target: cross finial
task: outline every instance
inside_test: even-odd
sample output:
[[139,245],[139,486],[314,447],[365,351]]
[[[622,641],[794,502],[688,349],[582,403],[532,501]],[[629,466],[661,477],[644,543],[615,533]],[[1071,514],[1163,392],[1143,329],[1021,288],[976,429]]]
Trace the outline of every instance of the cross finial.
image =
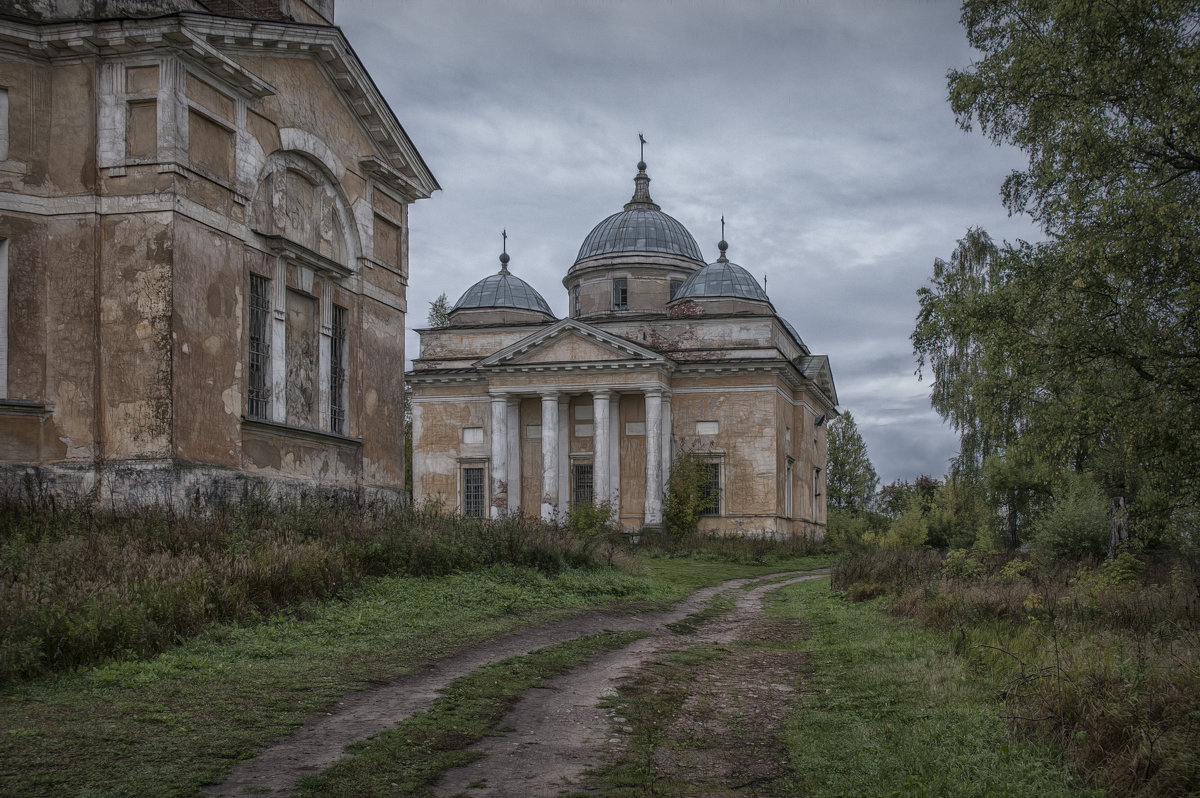
[[639,160],[644,162],[644,147],[647,142],[643,134],[639,131],[640,151],[640,155]]
[[507,234],[506,229],[502,229],[502,252],[506,254],[506,248]]
[[721,239],[723,240],[725,237],[725,221],[723,215],[721,217]]
[[501,273],[507,273],[507,265],[510,259],[510,258],[506,251],[507,233],[505,228],[502,232],[502,253],[499,258],[501,265]]

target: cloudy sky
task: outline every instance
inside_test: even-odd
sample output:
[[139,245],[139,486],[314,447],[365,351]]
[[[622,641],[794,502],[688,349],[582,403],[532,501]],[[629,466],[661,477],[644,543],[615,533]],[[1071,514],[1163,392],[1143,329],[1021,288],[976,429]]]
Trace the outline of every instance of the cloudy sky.
[[[501,229],[508,229],[511,269],[541,292],[559,317],[568,314],[562,279],[591,227],[629,201],[643,131],[653,199],[691,231],[708,261],[716,260],[722,214],[732,259],[763,281],[778,312],[793,323],[812,352],[829,354],[842,409],[853,412],[882,481],[943,474],[958,445],[955,437],[928,405],[928,382],[918,382],[909,339],[917,308],[915,291],[928,280],[935,256],[947,257],[970,225],[984,226],[996,239],[1037,238],[1037,231],[1022,218],[1009,218],[998,197],[1002,178],[1023,163],[1022,154],[958,129],[946,101],[946,70],[972,61],[953,1],[924,0],[337,0],[337,20],[444,189],[411,208],[409,327],[423,326],[430,302],[444,291],[453,303],[470,284],[497,270]],[[417,353],[418,337],[408,331],[408,356]]]

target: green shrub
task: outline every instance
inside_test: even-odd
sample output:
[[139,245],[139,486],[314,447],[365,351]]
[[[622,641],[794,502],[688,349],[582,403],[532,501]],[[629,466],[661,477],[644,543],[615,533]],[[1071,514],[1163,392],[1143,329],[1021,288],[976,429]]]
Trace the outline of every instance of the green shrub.
[[1033,523],[1032,548],[1039,556],[1056,559],[1100,558],[1106,552],[1109,534],[1109,510],[1108,501],[1100,490],[1088,476],[1068,472],[1063,474],[1050,505],[1037,516]]

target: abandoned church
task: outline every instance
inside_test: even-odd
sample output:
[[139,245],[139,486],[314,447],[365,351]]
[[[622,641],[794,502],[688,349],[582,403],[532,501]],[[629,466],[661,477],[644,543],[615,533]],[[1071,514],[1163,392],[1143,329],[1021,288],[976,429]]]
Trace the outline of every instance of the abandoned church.
[[327,487],[400,496],[404,485],[403,336],[406,307],[408,206],[439,186],[333,20],[333,0],[21,0],[0,13],[0,298],[0,476],[8,490],[21,486],[121,503],[189,503],[258,483]]
[[701,529],[753,534],[822,536],[825,523],[824,471],[826,463],[825,420],[834,414],[837,400],[828,358],[811,353],[794,328],[777,313],[764,289],[747,270],[729,260],[726,241],[718,243],[719,257],[707,265],[693,236],[651,198],[646,163],[639,162],[631,201],[587,234],[564,279],[570,316],[558,320],[541,294],[511,271],[506,247],[498,270],[470,287],[451,309],[447,326],[420,330],[420,352],[407,376],[413,394],[413,500],[437,502],[468,515],[496,517],[514,512],[558,518],[577,502],[611,501],[624,528],[633,530],[661,525],[664,493],[674,455],[686,451],[700,458],[705,483]]

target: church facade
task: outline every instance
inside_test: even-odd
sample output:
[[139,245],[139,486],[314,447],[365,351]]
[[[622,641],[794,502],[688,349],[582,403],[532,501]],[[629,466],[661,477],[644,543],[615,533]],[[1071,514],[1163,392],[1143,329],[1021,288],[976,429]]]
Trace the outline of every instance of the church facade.
[[729,260],[724,240],[717,260],[706,263],[692,235],[651,198],[646,163],[639,163],[632,200],[590,231],[563,280],[570,308],[568,318],[557,319],[541,294],[510,271],[508,253],[501,254],[501,269],[469,288],[450,311],[448,326],[420,330],[420,352],[407,376],[413,392],[413,500],[439,502],[464,514],[496,517],[516,512],[553,519],[578,502],[611,501],[621,525],[632,530],[662,525],[664,491],[674,458],[684,451],[699,457],[705,484],[701,530],[753,534],[822,536],[825,524],[825,421],[836,413],[837,398],[827,356],[812,354],[793,327],[777,314],[765,290],[747,270]]
[[0,23],[0,322],[0,480],[6,488],[86,495],[117,504],[176,504],[205,500],[252,484],[404,495],[403,334],[406,309],[408,205],[439,188],[433,176],[333,20],[333,0],[81,0],[29,0],[11,7]]

